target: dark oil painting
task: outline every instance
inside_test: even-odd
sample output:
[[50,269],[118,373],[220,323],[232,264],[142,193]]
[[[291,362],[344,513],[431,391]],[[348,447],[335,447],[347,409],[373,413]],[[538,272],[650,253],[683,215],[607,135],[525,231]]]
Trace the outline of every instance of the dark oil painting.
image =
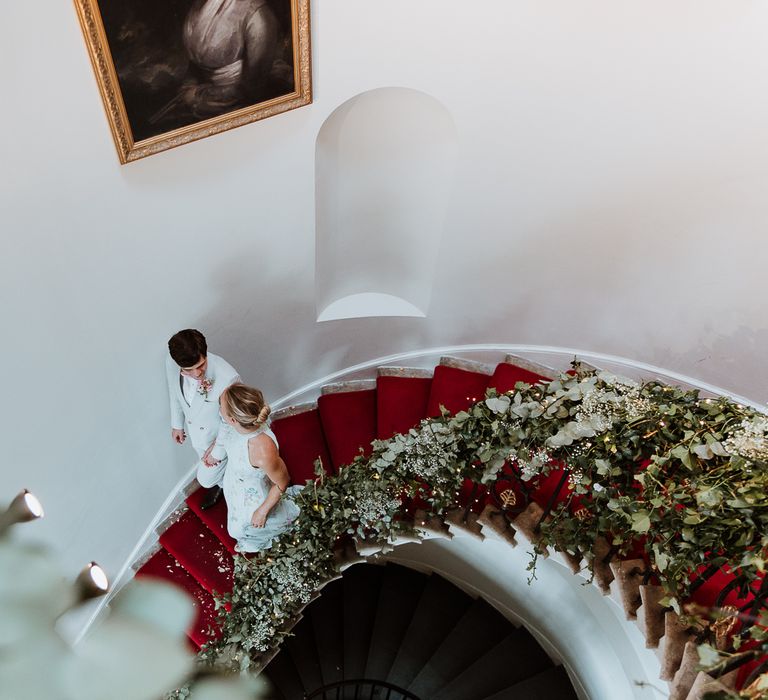
[[157,136],[295,92],[292,0],[98,0],[98,5],[134,142]]

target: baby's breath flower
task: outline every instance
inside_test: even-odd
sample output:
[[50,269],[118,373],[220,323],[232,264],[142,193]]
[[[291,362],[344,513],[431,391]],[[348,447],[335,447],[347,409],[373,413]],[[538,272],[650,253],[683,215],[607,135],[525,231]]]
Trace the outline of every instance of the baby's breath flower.
[[440,441],[438,432],[434,430],[428,425],[424,425],[417,430],[412,432],[412,438],[408,442],[403,451],[405,468],[417,477],[433,485],[440,485],[448,480],[448,475],[446,467],[455,461],[455,456],[447,447],[445,442]]
[[733,431],[723,443],[723,446],[728,453],[753,460],[768,460],[768,417],[760,416],[753,419],[745,419],[741,421],[739,429]]

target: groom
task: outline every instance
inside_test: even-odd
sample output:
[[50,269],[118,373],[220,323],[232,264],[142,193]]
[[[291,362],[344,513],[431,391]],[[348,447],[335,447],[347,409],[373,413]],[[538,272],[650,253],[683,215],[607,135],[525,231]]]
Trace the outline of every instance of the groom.
[[225,466],[209,458],[210,450],[216,440],[221,422],[219,411],[219,396],[229,385],[241,381],[237,371],[219,356],[207,352],[206,339],[197,329],[185,329],[173,335],[168,342],[169,355],[166,359],[166,370],[170,402],[172,440],[181,445],[188,438],[201,460],[197,470],[197,480],[208,492],[201,504],[202,509],[210,508],[220,499],[222,491],[221,487]]

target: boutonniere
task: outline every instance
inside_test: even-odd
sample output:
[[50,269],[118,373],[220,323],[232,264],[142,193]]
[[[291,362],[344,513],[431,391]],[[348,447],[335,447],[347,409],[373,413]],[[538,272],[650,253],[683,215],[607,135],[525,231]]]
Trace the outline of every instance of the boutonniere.
[[208,397],[208,395],[212,388],[214,383],[212,379],[206,377],[199,381],[199,384],[197,390],[199,394],[206,398]]

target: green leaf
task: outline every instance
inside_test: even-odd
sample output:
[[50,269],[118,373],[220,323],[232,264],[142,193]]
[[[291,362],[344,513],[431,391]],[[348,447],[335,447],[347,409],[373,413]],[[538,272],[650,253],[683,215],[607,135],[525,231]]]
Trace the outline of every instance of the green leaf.
[[700,663],[704,668],[710,668],[716,665],[720,662],[721,658],[719,651],[708,644],[700,644],[697,649]]
[[607,475],[610,471],[610,465],[608,461],[603,459],[596,459],[595,464],[596,470],[599,475],[603,476]]
[[633,531],[641,534],[648,532],[651,526],[651,522],[647,511],[642,510],[632,514],[631,518],[632,522],[631,527]]

